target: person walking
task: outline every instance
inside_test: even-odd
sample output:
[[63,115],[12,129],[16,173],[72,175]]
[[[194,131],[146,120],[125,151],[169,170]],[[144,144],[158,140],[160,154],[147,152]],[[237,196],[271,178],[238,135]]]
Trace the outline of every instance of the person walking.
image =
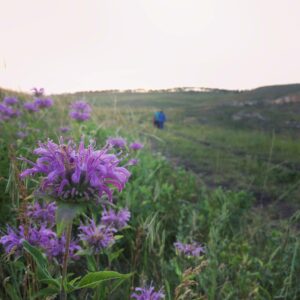
[[158,111],[154,113],[153,121],[153,125],[158,128],[159,128],[159,118],[160,112]]
[[166,120],[166,116],[162,110],[159,112],[158,119],[158,127],[159,129],[163,129],[164,127],[164,123]]

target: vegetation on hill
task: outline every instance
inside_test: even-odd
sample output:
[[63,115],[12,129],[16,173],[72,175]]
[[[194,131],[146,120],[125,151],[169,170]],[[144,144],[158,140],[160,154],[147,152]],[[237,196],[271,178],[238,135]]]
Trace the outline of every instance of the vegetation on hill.
[[[8,254],[2,246],[0,274],[0,299],[55,299],[67,292],[69,299],[129,299],[135,287],[152,285],[157,292],[161,287],[166,299],[298,299],[300,295],[299,275],[300,271],[299,212],[299,189],[300,177],[299,144],[296,139],[300,129],[291,125],[300,121],[297,111],[299,104],[295,102],[273,104],[268,101],[296,94],[300,91],[300,84],[280,87],[269,87],[246,92],[226,91],[194,92],[107,93],[93,92],[53,96],[54,106],[34,113],[25,112],[20,116],[0,123],[0,206],[1,237],[7,234],[7,224],[16,229],[25,220],[31,224],[33,217],[24,216],[25,204],[30,206],[37,200],[40,204],[54,200],[36,190],[40,182],[40,176],[19,180],[19,173],[31,166],[17,158],[24,157],[35,162],[36,156],[33,152],[39,140],[45,142],[50,138],[57,144],[60,134],[67,140],[71,137],[77,144],[84,134],[86,146],[90,142],[98,149],[102,148],[109,137],[123,137],[129,142],[138,141],[144,144],[144,148],[136,152],[127,148],[113,153],[121,156],[125,165],[129,158],[138,159],[138,164],[126,167],[132,173],[122,192],[113,194],[113,201],[117,210],[127,207],[132,215],[127,226],[118,232],[115,243],[95,256],[88,247],[78,252],[79,258],[70,260],[67,277],[62,276],[61,260],[51,258],[39,243],[24,243],[18,255],[14,249]],[[82,224],[86,226],[89,218],[99,221],[103,212],[102,205],[89,207],[74,218],[72,231],[73,239],[77,240]],[[69,118],[69,104],[81,98],[92,106],[91,120],[79,123]],[[165,130],[158,130],[152,126],[153,112],[163,108],[168,118]],[[204,248],[200,255],[195,255],[174,246],[175,242]],[[25,101],[31,101],[31,95],[19,95],[20,105]],[[57,219],[51,230],[59,235],[60,223]],[[12,95],[7,91],[1,90],[1,96]],[[69,127],[70,131],[62,132],[60,127]],[[81,248],[87,245],[79,241]]]

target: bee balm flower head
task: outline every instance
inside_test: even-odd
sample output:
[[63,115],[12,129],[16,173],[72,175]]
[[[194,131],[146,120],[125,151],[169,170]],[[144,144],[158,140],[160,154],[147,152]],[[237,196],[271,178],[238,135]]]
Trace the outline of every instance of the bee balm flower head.
[[91,113],[91,106],[87,103],[84,101],[75,101],[71,106],[70,117],[75,120],[80,121],[85,121],[89,119],[90,119]]
[[99,200],[103,195],[107,195],[108,199],[112,201],[113,188],[122,191],[131,173],[124,167],[120,166],[120,161],[116,155],[108,153],[111,149],[108,145],[97,151],[91,143],[86,149],[83,141],[77,146],[70,140],[66,145],[61,138],[59,145],[48,139],[47,143],[39,143],[39,147],[33,152],[40,157],[34,163],[23,158],[21,159],[26,161],[32,165],[32,168],[24,170],[20,176],[22,178],[36,174],[41,174],[43,178],[40,185],[40,189],[58,200],[69,202],[82,202],[94,200]]

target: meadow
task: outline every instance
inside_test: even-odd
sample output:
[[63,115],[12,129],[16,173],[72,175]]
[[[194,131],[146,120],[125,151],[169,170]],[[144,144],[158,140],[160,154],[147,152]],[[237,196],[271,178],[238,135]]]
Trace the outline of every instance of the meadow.
[[[23,110],[23,103],[35,100],[32,95],[0,90],[1,101],[7,97],[19,97],[16,106],[23,114],[3,120],[0,124],[0,220],[1,232],[0,299],[177,299],[300,299],[299,275],[300,271],[299,209],[300,175],[299,114],[300,84],[262,88],[250,91],[234,91],[214,90],[203,92],[170,91],[166,90],[140,93],[130,91],[84,92],[72,94],[52,95],[53,105],[41,107],[36,111]],[[88,194],[88,201],[83,201],[84,196],[72,196],[72,191],[63,199],[62,194],[53,194],[55,184],[73,163],[73,158],[87,153],[68,143],[71,138],[77,146],[84,135],[85,150],[91,144],[91,155],[100,155],[97,149],[105,149],[116,161],[108,167],[115,172],[108,181],[103,181],[105,193],[93,201],[94,194]],[[65,164],[64,171],[42,186],[46,173],[39,172],[20,178],[20,174],[31,167],[27,160],[35,162],[39,153],[44,156],[46,145],[34,153],[39,141],[46,143],[48,138],[58,145],[57,152],[71,158]],[[70,117],[70,104],[82,99],[91,106],[90,118],[79,121]],[[120,212],[126,208],[130,213],[130,218],[123,218],[122,225],[107,226],[108,212]],[[152,121],[154,111],[165,110],[167,118],[165,130],[154,128]],[[108,139],[121,137],[127,141],[127,146],[105,148]],[[81,178],[70,183],[80,192],[89,191],[86,187],[87,182]],[[136,151],[129,145],[136,141],[144,146]],[[89,170],[81,163],[81,173],[88,177]],[[68,236],[71,237],[69,258],[66,254]],[[115,166],[128,170],[132,174],[127,179],[125,171]],[[109,203],[110,189],[114,193]],[[55,202],[55,210],[48,205]],[[65,138],[59,143],[60,135]]]

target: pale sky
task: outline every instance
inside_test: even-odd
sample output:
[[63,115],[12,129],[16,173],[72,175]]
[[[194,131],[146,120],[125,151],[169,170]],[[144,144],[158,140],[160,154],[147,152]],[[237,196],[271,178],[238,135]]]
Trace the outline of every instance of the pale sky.
[[67,92],[90,90],[138,88],[164,88],[182,86],[211,87],[233,89],[246,89],[264,85],[292,83],[300,83],[300,0],[0,0],[0,86],[13,89],[28,91],[33,87],[44,87],[48,93]]

